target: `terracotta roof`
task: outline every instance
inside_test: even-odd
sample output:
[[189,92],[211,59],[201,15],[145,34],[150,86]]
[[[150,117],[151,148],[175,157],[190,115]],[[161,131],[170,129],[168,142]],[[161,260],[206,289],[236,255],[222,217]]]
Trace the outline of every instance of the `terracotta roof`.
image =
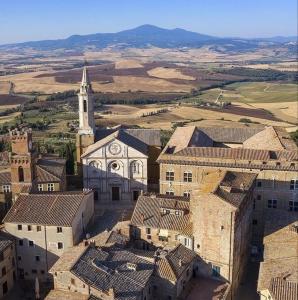
[[[139,197],[132,216],[131,224],[137,226],[143,226],[162,229],[172,230],[176,231],[180,231],[184,230],[187,226],[189,221],[189,200],[182,197],[161,195],[144,195]],[[163,210],[172,210],[174,213],[164,213]],[[176,215],[174,211],[183,211],[183,214]]]
[[9,152],[7,151],[3,151],[5,152],[0,152],[0,165],[8,165],[10,160],[9,157]]
[[284,129],[270,126],[254,135],[248,139],[243,143],[243,147],[248,148],[257,149],[278,150],[282,150],[297,151],[297,147],[295,143]]
[[118,127],[107,129],[98,129],[96,132],[96,141],[98,141],[104,138],[118,130],[121,130],[125,132],[146,144],[152,146],[161,146],[160,131],[160,129],[142,129],[136,128],[138,129],[132,128],[126,128],[122,126],[116,126]]
[[116,299],[137,300],[142,294],[143,290],[147,285],[154,270],[154,264],[140,258],[127,250],[114,247],[109,247],[99,248],[90,246],[83,254],[72,268],[70,272],[76,276],[96,290],[106,293],[113,287]]
[[91,153],[95,151],[109,142],[113,140],[118,140],[129,146],[146,155],[148,154],[148,148],[146,144],[138,139],[122,130],[119,130],[115,132],[104,138],[89,146],[81,157],[85,157],[89,155]]
[[[156,266],[155,275],[168,280],[172,281],[176,281],[182,274],[190,265],[193,260],[197,257],[197,254],[184,246],[180,244],[170,251],[165,255],[156,255]],[[164,250],[161,251],[164,252]],[[158,253],[158,251],[155,252]]]
[[298,300],[298,282],[294,282],[288,281],[282,278],[276,277],[277,278],[272,278],[270,284],[269,289],[270,293],[274,300]]
[[12,244],[14,240],[12,236],[6,233],[7,232],[0,231],[0,253],[1,253],[8,247]]
[[89,295],[85,295],[77,292],[64,291],[60,290],[51,290],[46,297],[45,300],[90,300]]
[[237,143],[242,144],[244,141],[253,136],[259,132],[263,130],[263,127],[254,128],[250,127],[244,128],[234,128],[212,127],[197,127],[198,130],[202,131],[211,138],[214,142],[223,143]]
[[49,271],[51,273],[66,271],[70,271],[79,258],[87,249],[87,247],[83,245],[79,245],[70,248],[63,252],[63,253],[53,266],[51,268]]
[[9,171],[2,171],[4,172],[0,172],[0,185],[12,184],[11,183],[11,172]]
[[81,193],[70,192],[58,193],[52,192],[52,193],[20,195],[3,220],[4,223],[16,223],[39,224],[53,226],[71,226],[73,220],[77,213],[77,211],[82,203],[90,192],[79,192]]
[[36,182],[58,182],[62,180],[65,172],[65,163],[66,163],[65,159],[57,158],[42,158],[37,161],[36,168]]

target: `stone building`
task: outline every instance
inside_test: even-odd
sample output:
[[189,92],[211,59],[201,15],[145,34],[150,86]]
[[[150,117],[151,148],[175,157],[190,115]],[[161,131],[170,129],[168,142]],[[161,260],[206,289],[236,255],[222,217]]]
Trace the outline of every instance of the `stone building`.
[[174,247],[180,243],[193,250],[193,241],[190,220],[190,216],[189,199],[180,196],[176,196],[148,194],[148,195],[145,194],[140,196],[135,207],[131,220],[131,237],[134,241],[137,247],[143,249],[152,249],[156,247],[162,247],[166,246],[170,247]]
[[64,299],[73,295],[74,299],[82,299],[86,296],[91,297],[85,299],[107,299],[112,300],[116,299],[145,300],[155,299],[166,300],[175,300],[184,292],[194,272],[196,260],[196,256],[194,252],[180,245],[169,251],[161,250],[155,251],[139,251],[129,248],[130,249],[121,248],[110,242],[110,246],[96,247],[92,244],[85,246],[78,246],[71,249],[63,254],[50,271],[54,278],[54,288],[47,297],[46,299]]
[[159,166],[156,161],[161,151],[160,130],[142,129],[131,129],[120,126],[115,128],[103,129],[98,129],[95,127],[92,94],[92,89],[87,70],[85,66],[83,73],[80,91],[78,95],[79,101],[79,127],[76,144],[78,172],[83,175],[83,180],[84,188],[89,188],[94,190],[95,194],[95,199],[98,200],[98,205],[116,205],[133,206],[141,191],[153,190],[158,191]]
[[261,300],[271,299],[274,300],[279,300],[283,299],[296,300],[298,299],[298,221],[298,212],[289,213],[282,210],[276,210],[270,214],[267,213],[265,217],[264,244],[264,249],[263,262],[261,262],[260,266],[258,282],[258,291]]
[[97,247],[91,245],[84,247],[75,247],[63,255],[51,269],[50,271],[54,278],[54,285],[55,291],[59,290],[66,293],[73,292],[83,296],[78,299],[83,299],[84,295],[88,295],[92,299],[112,300],[116,299],[147,300],[152,299],[151,277],[154,271],[154,264],[138,257],[128,250],[116,247]]
[[250,255],[250,251],[252,231],[252,221],[253,203],[252,194],[256,174],[231,171],[224,171],[220,170],[211,172],[205,176],[199,188],[192,192],[190,203],[191,221],[193,228],[194,250],[200,256],[199,271],[202,275],[220,279],[229,283],[232,297],[239,286],[246,264]]
[[1,231],[0,234],[0,299],[8,293],[13,287],[16,280],[16,263],[15,246],[14,239],[10,236]]
[[49,278],[48,271],[65,250],[79,243],[86,233],[86,228],[93,218],[94,208],[93,192],[89,191],[83,192],[68,192],[60,193],[58,192],[33,194],[25,195],[21,194],[11,208],[3,220],[5,231],[9,233],[16,239],[18,274],[21,279],[34,279],[37,277],[41,280],[45,280]]
[[192,126],[188,127],[178,127],[158,159],[160,166],[160,193],[181,196],[189,196],[193,190],[199,187],[205,175],[215,170],[232,170],[242,172],[249,172],[257,174],[257,183],[254,189],[253,238],[256,243],[261,243],[263,234],[264,220],[263,216],[265,211],[272,211],[276,209],[283,209],[287,211],[293,211],[298,210],[298,200],[297,196],[298,188],[297,172],[298,168],[298,154],[297,147],[288,134],[282,129],[274,127],[242,128],[199,128]]
[[50,192],[55,191],[66,191],[66,174],[65,159],[63,159],[53,155],[38,155],[32,145],[32,131],[29,129],[24,129],[22,130],[13,130],[10,132],[11,152],[8,161],[0,170],[0,214],[3,218],[11,206],[11,203],[16,200],[21,193],[28,193],[46,191]]

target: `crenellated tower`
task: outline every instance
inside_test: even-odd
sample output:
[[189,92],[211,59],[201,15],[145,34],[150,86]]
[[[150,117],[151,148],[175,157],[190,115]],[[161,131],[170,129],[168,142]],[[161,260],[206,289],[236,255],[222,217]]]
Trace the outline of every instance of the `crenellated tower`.
[[32,142],[32,133],[31,129],[23,130],[20,131],[16,129],[11,131],[10,130],[11,149],[12,147],[11,156],[11,182],[13,198],[15,198],[19,193],[28,191],[31,188],[34,177],[34,162],[35,158],[33,153]]
[[94,117],[94,108],[92,96],[92,88],[91,83],[89,79],[87,67],[85,66],[83,70],[82,81],[80,86],[80,90],[78,94],[79,106],[79,128],[78,133],[76,138],[77,162],[78,174],[81,174],[81,156],[84,152],[86,148],[90,145],[94,143],[95,131],[96,131]]

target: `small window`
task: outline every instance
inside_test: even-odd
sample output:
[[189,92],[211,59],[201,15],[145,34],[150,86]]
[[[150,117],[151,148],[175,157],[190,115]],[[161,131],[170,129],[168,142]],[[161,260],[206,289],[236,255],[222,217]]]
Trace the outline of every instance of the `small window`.
[[2,187],[3,193],[10,193],[11,190],[11,186],[9,185],[3,185]]
[[55,189],[54,187],[54,183],[48,183],[47,186],[47,190],[50,191],[54,191]]
[[58,245],[58,249],[63,249],[63,243],[62,242],[58,242],[57,247]]
[[262,187],[262,182],[261,181],[257,181],[257,187]]
[[166,174],[166,181],[174,181],[174,172],[172,171],[167,171]]
[[38,191],[41,191],[39,192],[43,191],[43,184],[38,184]]
[[32,274],[37,274],[37,270],[36,269],[32,269],[31,273],[32,271]]
[[173,191],[169,190],[171,191],[166,191],[166,195],[174,196],[174,191]]
[[257,225],[258,223],[256,219],[253,219],[252,223],[253,225]]
[[21,261],[22,259],[22,257],[20,256],[18,256],[18,261]]
[[212,276],[215,277],[219,277],[220,275],[220,267],[215,265],[213,265],[212,268]]
[[277,200],[273,199],[274,200],[269,199],[271,200],[268,200],[268,204],[267,207],[270,208],[277,208]]
[[185,191],[183,194],[184,197],[189,198],[190,198],[190,191]]
[[149,234],[150,236],[151,232],[151,228],[146,228],[146,234]]
[[296,179],[294,179],[290,181],[290,190],[298,190],[298,180]]
[[74,285],[75,285],[75,279],[73,278],[71,278],[71,284]]
[[19,182],[24,182],[24,170],[22,166],[19,166],[18,171]]
[[45,274],[45,271],[44,270],[40,270],[41,275],[42,274]]
[[19,241],[19,246],[23,246],[23,240],[21,238]]
[[41,231],[41,227],[42,226],[38,225],[36,227],[37,232],[40,232]]
[[38,262],[40,261],[40,256],[35,256],[35,261]]
[[6,274],[6,267],[3,267],[2,270],[2,276],[5,276]]
[[18,227],[18,230],[22,230],[22,225],[19,224],[17,227]]
[[84,112],[87,112],[87,101],[85,100],[83,100],[83,108]]
[[292,211],[298,211],[298,201],[289,201],[289,210]]
[[28,231],[32,231],[32,226],[30,225],[27,226]]
[[57,227],[57,233],[62,233],[62,227]]
[[183,179],[184,182],[192,182],[192,172],[187,171],[189,172],[184,172]]
[[28,243],[30,247],[33,247],[34,245],[34,241],[30,240],[29,241]]

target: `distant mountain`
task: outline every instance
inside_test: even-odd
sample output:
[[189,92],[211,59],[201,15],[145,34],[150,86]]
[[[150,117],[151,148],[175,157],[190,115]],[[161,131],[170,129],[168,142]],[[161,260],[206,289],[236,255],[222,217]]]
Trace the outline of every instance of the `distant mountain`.
[[[181,48],[186,47],[195,48],[200,47],[205,45],[209,45],[220,48],[224,46],[228,50],[245,50],[259,47],[260,43],[266,43],[266,39],[257,39],[227,38],[221,38],[193,32],[178,28],[174,29],[165,29],[150,25],[143,25],[136,28],[115,33],[100,33],[85,35],[73,35],[65,39],[51,40],[36,41],[5,45],[0,46],[0,49],[6,49],[15,48],[19,49],[24,48],[33,48],[39,50],[72,49],[84,49],[87,47],[101,49],[110,46],[115,46],[124,48],[128,47],[143,48],[153,46],[163,48]],[[267,40],[268,43],[282,43],[288,39],[285,37],[278,37]]]

